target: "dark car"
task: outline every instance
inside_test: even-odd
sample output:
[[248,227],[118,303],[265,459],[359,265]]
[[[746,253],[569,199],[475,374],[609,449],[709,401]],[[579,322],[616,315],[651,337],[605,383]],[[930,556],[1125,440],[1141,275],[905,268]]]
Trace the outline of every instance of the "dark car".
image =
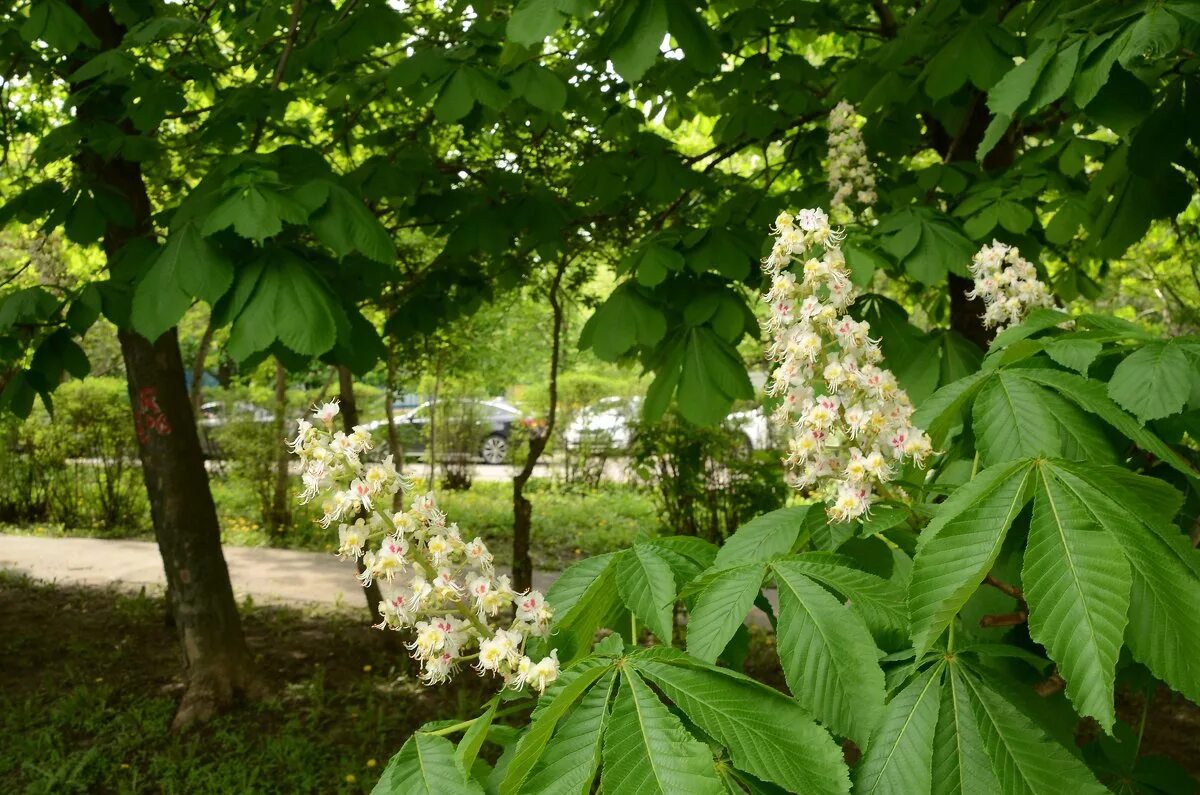
[[[436,441],[439,451],[459,454],[476,455],[488,464],[501,464],[507,460],[512,427],[522,421],[523,414],[520,410],[502,399],[484,400],[457,399],[452,401],[439,401],[439,407],[448,412],[447,422],[453,426],[451,436],[455,446],[468,449],[451,450],[443,440]],[[394,417],[394,424],[406,457],[422,456],[428,448],[431,415],[434,403],[427,401],[410,410]],[[386,420],[367,424],[376,439],[386,444]],[[464,437],[471,439],[467,445],[460,442]]]

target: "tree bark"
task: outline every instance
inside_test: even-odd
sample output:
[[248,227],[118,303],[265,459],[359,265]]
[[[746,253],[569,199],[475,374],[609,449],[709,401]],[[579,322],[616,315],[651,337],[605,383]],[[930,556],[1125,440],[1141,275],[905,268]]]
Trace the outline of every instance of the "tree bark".
[[[353,432],[354,426],[359,425],[359,415],[356,400],[353,389],[353,377],[348,367],[339,364],[336,368],[338,376],[340,399],[340,414],[343,420],[343,431],[348,434]],[[378,583],[373,581],[371,585],[363,587],[364,595],[374,623],[382,623],[383,617],[379,610],[379,605],[382,600],[382,596]],[[360,557],[356,562],[360,574],[366,569]]]
[[[239,695],[256,696],[262,689],[246,646],[226,564],[221,549],[219,525],[186,384],[176,329],[171,329],[153,342],[128,329],[118,332],[126,371],[129,395],[156,538],[163,559],[170,601],[186,667],[187,688],[173,723],[175,729],[212,716],[232,705]],[[75,164],[88,180],[110,190],[127,202],[133,222],[130,227],[107,221],[102,244],[110,266],[129,242],[154,236],[152,210],[139,164],[122,158],[104,159],[89,148],[82,148]],[[136,134],[128,121],[118,119],[123,103],[108,91],[83,83],[71,85],[80,121],[118,124],[127,134]],[[82,0],[72,0],[71,5],[108,51],[119,46],[125,31],[105,5],[94,7]]]
[[513,535],[512,570],[513,586],[518,592],[532,588],[533,567],[530,552],[532,517],[532,504],[524,494],[524,490],[538,461],[548,445],[555,426],[558,394],[557,385],[561,353],[561,340],[564,323],[564,314],[560,298],[561,284],[569,261],[565,255],[561,260],[551,283],[548,298],[552,313],[552,343],[548,390],[548,412],[546,426],[542,434],[531,437],[529,444],[529,451],[523,466],[513,480],[513,510],[514,516]]
[[285,438],[287,432],[286,417],[288,409],[287,402],[287,374],[282,364],[276,361],[273,431],[276,457],[272,498],[268,533],[274,540],[285,532],[291,521],[291,514],[288,501],[288,482],[290,457]]
[[[389,341],[386,355],[385,400],[384,405],[389,451],[394,457],[395,464],[397,471],[403,473],[405,461],[405,453],[399,432],[395,425],[395,415],[393,407],[397,386],[395,358],[395,345]],[[393,496],[393,511],[403,510],[403,493],[399,491]]]

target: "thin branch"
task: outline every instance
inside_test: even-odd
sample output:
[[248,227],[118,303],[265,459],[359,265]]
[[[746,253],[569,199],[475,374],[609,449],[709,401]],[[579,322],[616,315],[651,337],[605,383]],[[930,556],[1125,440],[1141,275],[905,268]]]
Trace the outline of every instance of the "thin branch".
[[[281,56],[274,71],[270,85],[271,90],[275,90],[279,87],[296,42],[303,0],[293,0],[288,32]],[[264,129],[264,121],[261,116],[257,122],[248,147],[249,152],[257,151]]]

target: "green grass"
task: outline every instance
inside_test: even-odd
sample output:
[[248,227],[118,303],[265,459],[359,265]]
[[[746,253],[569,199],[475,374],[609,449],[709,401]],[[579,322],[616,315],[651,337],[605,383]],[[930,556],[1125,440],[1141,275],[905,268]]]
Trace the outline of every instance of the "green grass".
[[182,690],[176,638],[164,625],[162,600],[92,589],[48,587],[0,572],[0,632],[5,639],[5,664],[0,667],[0,793],[260,793],[367,793],[405,738],[424,721],[470,718],[495,688],[467,671],[453,685],[430,690],[396,676],[406,663],[402,653],[386,649],[384,633],[368,629],[365,612],[334,615],[262,608],[244,611],[242,623],[271,696],[179,735],[168,730]]
[[[648,494],[628,486],[613,484],[588,492],[565,490],[546,480],[531,480],[526,492],[533,505],[533,554],[536,568],[558,570],[581,558],[627,547],[640,536],[662,534],[656,509]],[[502,565],[510,562],[512,530],[512,486],[510,482],[478,481],[467,491],[438,491],[438,502],[451,521],[457,522],[466,538],[482,537]],[[254,494],[232,478],[213,481],[213,490],[220,515],[225,543],[242,546],[267,546],[273,542],[258,522]],[[274,543],[280,547],[329,552],[336,548],[336,530],[320,528],[313,520],[319,513],[314,506],[296,506],[292,526]]]

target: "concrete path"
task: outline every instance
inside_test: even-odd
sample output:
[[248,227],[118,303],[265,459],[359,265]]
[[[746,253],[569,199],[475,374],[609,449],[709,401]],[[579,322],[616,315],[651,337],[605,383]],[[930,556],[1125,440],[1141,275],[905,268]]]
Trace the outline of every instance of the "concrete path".
[[[165,587],[165,574],[157,545],[152,542],[69,537],[65,538],[0,534],[0,568],[23,573],[38,580],[67,584],[108,585],[161,592]],[[250,596],[256,603],[345,605],[358,608],[363,602],[353,562],[339,560],[331,554],[264,548],[224,546],[224,553],[238,601]],[[535,571],[534,586],[544,592],[557,577],[557,573]]]
[[[0,534],[0,569],[23,573],[37,580],[67,584],[119,587],[135,591],[143,587],[152,592],[161,593],[165,588],[165,575],[157,545],[152,542],[69,537],[46,537]],[[226,546],[223,550],[238,602],[250,597],[255,603],[285,605],[319,605],[357,609],[363,605],[363,597],[357,581],[355,565],[350,561],[341,561],[331,554],[267,548]],[[557,578],[558,572],[534,571],[533,586],[545,593]],[[769,627],[768,617],[755,606],[747,617],[751,624]],[[779,609],[774,588],[764,592],[774,608]]]

